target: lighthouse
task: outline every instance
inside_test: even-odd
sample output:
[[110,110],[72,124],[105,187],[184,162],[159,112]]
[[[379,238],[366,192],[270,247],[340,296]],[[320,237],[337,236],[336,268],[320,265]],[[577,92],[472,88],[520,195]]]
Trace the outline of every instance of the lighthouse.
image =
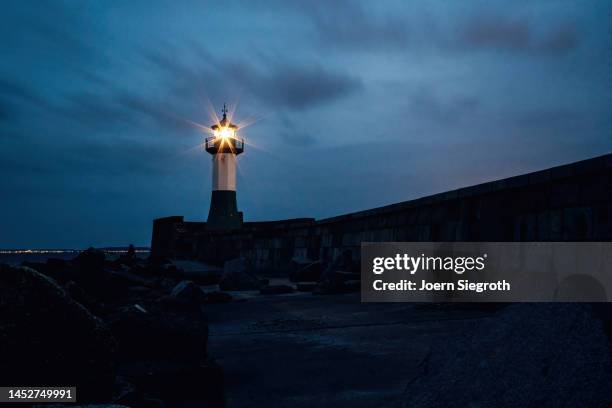
[[224,103],[222,120],[211,126],[213,135],[205,140],[206,151],[212,155],[212,192],[207,223],[207,230],[233,230],[242,228],[243,218],[243,213],[238,211],[236,195],[236,157],[244,151],[244,139],[238,137],[238,127],[227,118],[227,109]]

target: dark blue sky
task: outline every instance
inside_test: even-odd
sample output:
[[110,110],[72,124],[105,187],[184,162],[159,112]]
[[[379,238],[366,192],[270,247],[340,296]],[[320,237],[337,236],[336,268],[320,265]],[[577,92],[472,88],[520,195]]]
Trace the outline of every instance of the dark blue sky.
[[382,205],[612,152],[612,3],[607,1],[463,1],[459,2],[391,1],[75,1],[2,1],[0,27],[0,247],[74,247],[149,243],[152,218],[181,214],[190,220],[205,220],[211,187],[211,158],[200,146],[204,135],[188,121],[210,125],[210,101],[217,111],[224,101],[237,108],[235,122],[257,121],[241,132],[251,145],[239,159],[238,202],[248,221],[306,216],[325,217]]

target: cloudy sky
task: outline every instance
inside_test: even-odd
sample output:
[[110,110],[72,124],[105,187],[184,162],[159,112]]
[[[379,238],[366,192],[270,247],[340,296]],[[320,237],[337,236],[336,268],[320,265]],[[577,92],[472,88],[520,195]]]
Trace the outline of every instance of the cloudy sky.
[[612,152],[612,3],[605,1],[336,1],[139,1],[4,1],[0,18],[0,247],[81,247],[91,245],[149,244],[152,218],[180,214],[193,221],[206,219],[211,186],[211,158],[201,147],[204,134],[193,123],[211,125],[211,112],[226,102],[235,110],[234,121],[248,125],[241,132],[250,144],[239,159],[238,204],[248,221],[308,216],[320,218],[374,207]]

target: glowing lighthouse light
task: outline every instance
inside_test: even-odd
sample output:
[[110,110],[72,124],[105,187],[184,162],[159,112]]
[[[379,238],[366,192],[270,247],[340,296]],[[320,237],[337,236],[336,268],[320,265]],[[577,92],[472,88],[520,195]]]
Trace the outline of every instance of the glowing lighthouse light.
[[236,157],[244,151],[244,140],[237,135],[238,127],[229,121],[225,104],[222,111],[223,115],[222,120],[212,126],[213,136],[206,138],[205,145],[207,152],[211,154],[213,163],[211,200],[207,224],[207,228],[213,230],[220,230],[241,229],[243,220],[243,214],[237,210],[236,189]]
[[[235,135],[235,130],[229,127],[219,127],[213,131],[214,136],[217,137],[227,138],[236,136]],[[215,125],[213,126],[217,126],[219,125]]]

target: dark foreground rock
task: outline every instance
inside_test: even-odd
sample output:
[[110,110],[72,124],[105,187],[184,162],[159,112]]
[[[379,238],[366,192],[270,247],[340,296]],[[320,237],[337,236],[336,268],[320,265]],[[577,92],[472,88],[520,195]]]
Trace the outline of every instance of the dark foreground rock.
[[0,265],[0,309],[2,316],[0,323],[0,384],[21,384],[55,386],[77,386],[80,400],[108,402],[112,400],[116,371],[115,351],[116,343],[107,326],[82,306],[71,299],[55,281],[27,267],[15,268]]
[[210,304],[222,303],[226,303],[231,302],[233,298],[230,294],[225,292],[213,291],[214,292],[210,292],[206,293],[205,298],[205,303]]
[[204,293],[201,288],[192,281],[182,281],[174,287],[169,295],[177,301],[195,304],[203,303],[206,297]]
[[464,336],[441,342],[433,348],[421,366],[421,374],[408,381],[404,401],[406,407],[489,407],[593,407],[604,406],[612,400],[609,342],[602,329],[601,321],[595,317],[589,305],[567,304],[520,304],[510,306],[501,312],[498,318],[490,320]]
[[221,292],[205,294],[195,282],[181,281],[181,273],[174,265],[155,263],[129,256],[108,260],[103,252],[91,248],[70,261],[38,263],[33,265],[54,275],[62,282],[63,288],[50,278],[29,268],[16,269],[2,266],[0,272],[0,384],[77,385],[79,403],[117,404],[137,408],[194,407],[224,407],[223,371],[207,354],[208,323],[203,311],[205,304],[231,301],[231,295]]
[[199,310],[165,308],[163,304],[151,304],[131,305],[123,307],[107,318],[112,331],[118,341],[120,356],[124,359],[185,359],[198,362],[205,360],[208,332],[208,328],[205,318]]
[[43,262],[23,262],[22,265],[33,269],[45,275],[54,279],[58,283],[62,285],[67,282],[75,279],[74,271],[70,263],[66,260],[54,258],[50,258]]
[[[153,363],[144,361],[127,363],[122,367],[122,372],[138,390],[144,392],[150,397],[163,401],[167,407],[180,407],[185,406],[206,408],[221,407],[225,405],[223,372],[219,365],[210,359],[201,362],[179,361],[167,361],[157,361]],[[129,406],[140,406],[130,402]]]
[[250,266],[248,261],[244,258],[238,258],[225,262],[223,269],[223,273],[219,282],[219,286],[221,290],[254,290],[259,289],[262,285],[262,281],[250,271]]
[[264,295],[272,295],[285,294],[292,293],[294,292],[294,288],[288,285],[284,285],[280,284],[282,285],[268,285],[264,286],[260,289],[260,293]]
[[[155,401],[162,401],[165,407],[222,407],[224,403],[223,373],[220,367],[209,358],[207,352],[208,330],[207,320],[200,307],[200,303],[172,302],[163,301],[129,305],[123,306],[107,318],[119,345],[118,354],[120,361],[118,370],[125,383],[124,390],[118,402],[135,407],[155,407]],[[179,286],[180,290],[192,285],[187,284]]]

